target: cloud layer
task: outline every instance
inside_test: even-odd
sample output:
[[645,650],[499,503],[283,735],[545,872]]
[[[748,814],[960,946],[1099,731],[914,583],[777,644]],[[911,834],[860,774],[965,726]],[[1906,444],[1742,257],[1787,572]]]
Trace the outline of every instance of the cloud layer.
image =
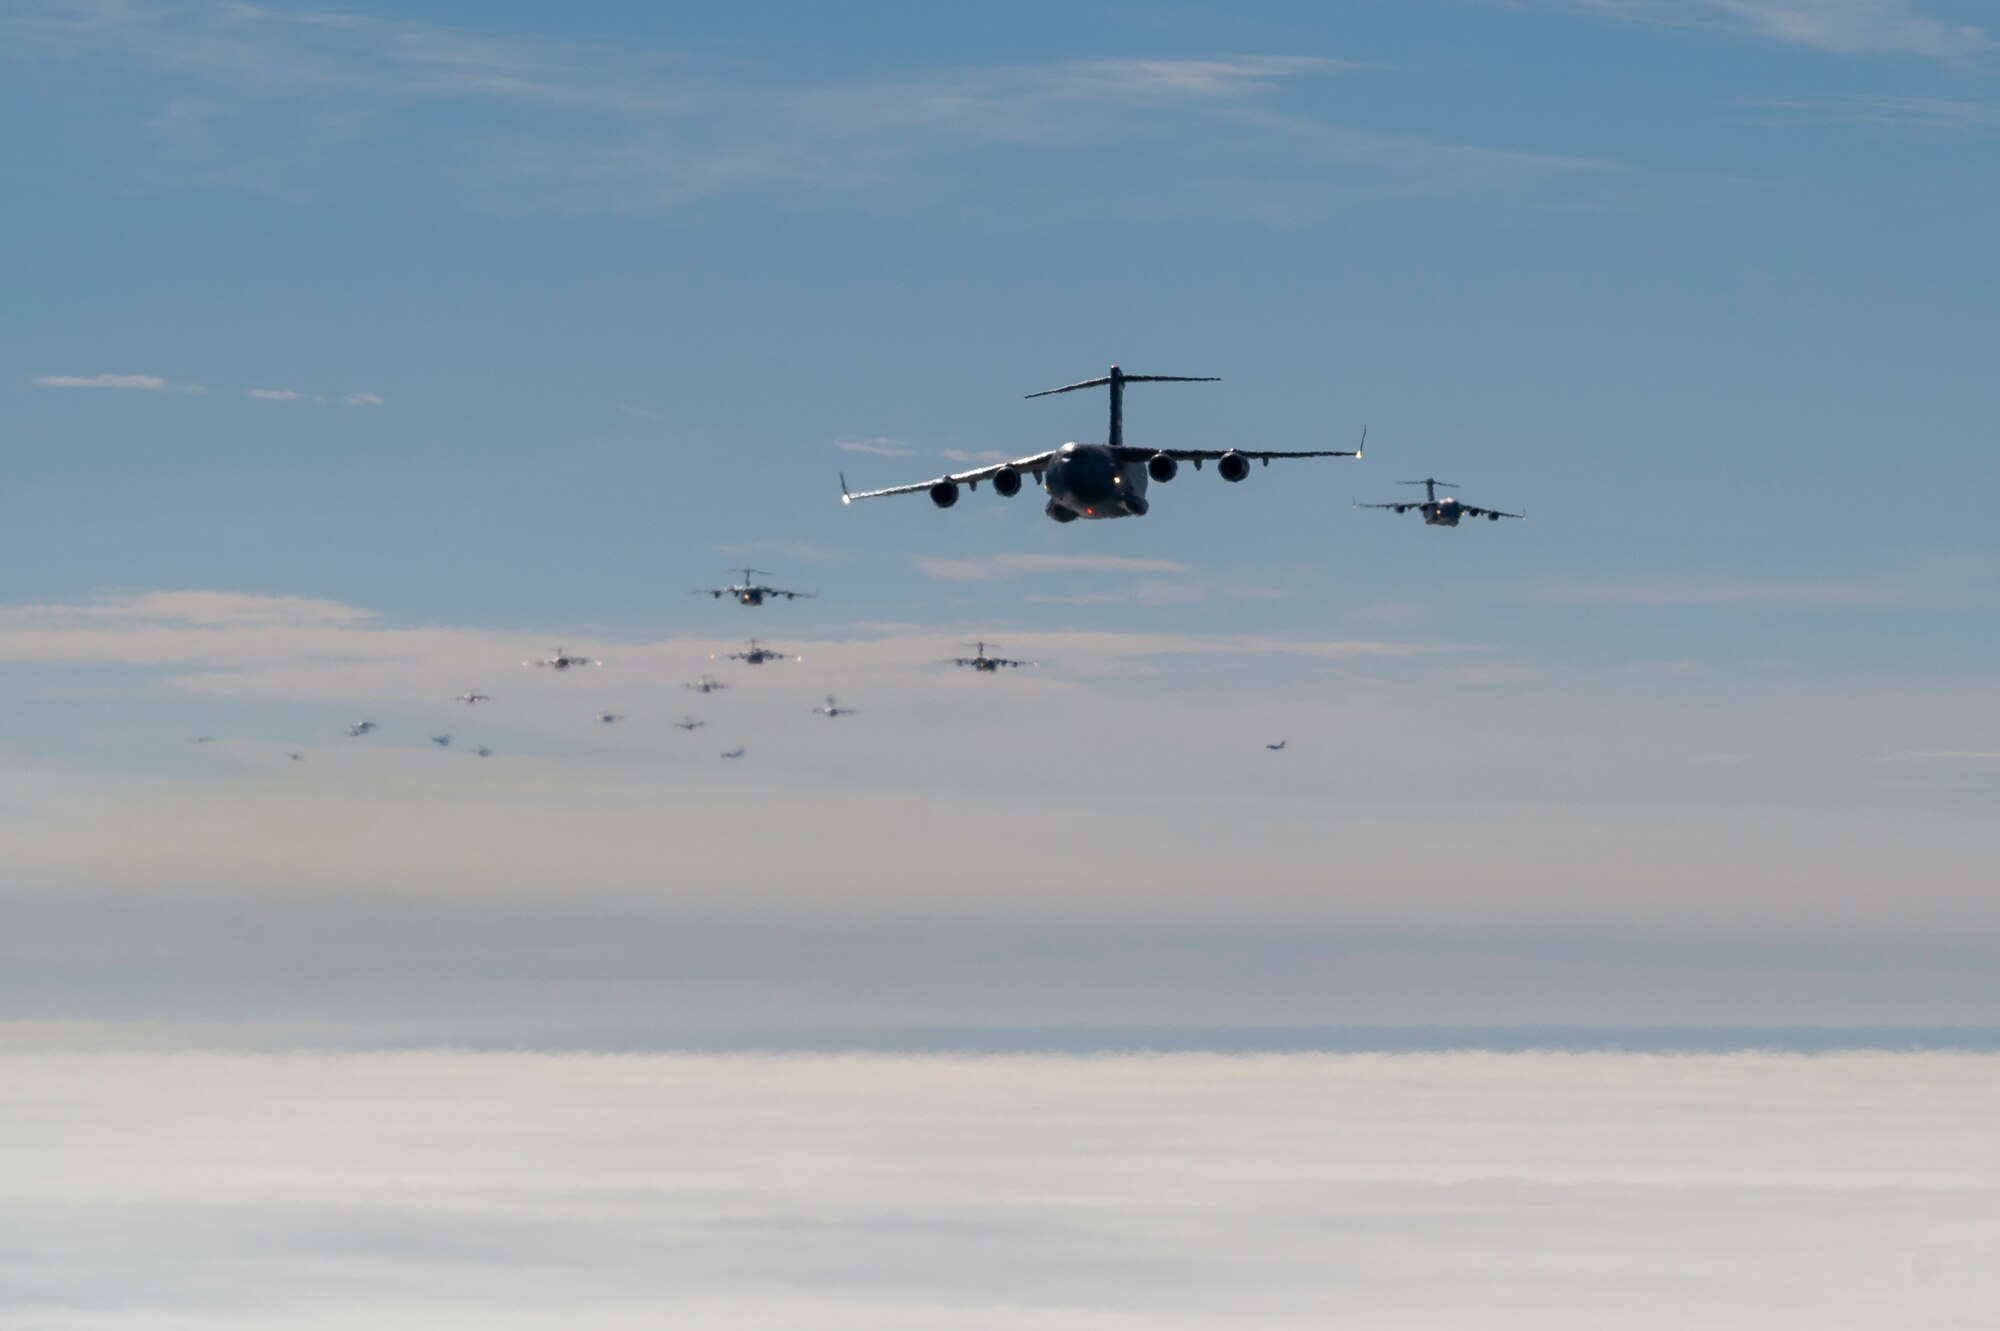
[[571,1056],[453,1053],[258,1056],[62,1052],[0,1056],[0,1248],[9,1254],[0,1323],[62,1327],[427,1325],[649,1327],[1322,1327],[1334,1325],[1575,1328],[1972,1326],[2000,1301],[2000,1271],[1991,1260],[2000,1193],[1989,1123],[2000,1059],[1949,1055],[1655,1057],[1530,1055],[1046,1058]]

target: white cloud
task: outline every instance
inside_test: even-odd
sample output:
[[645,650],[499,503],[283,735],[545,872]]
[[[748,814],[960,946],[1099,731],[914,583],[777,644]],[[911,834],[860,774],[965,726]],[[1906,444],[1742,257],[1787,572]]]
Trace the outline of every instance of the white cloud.
[[276,401],[289,401],[301,399],[303,395],[296,390],[284,389],[249,389],[247,395],[260,399]]
[[903,446],[899,441],[885,437],[837,440],[835,446],[842,451],[888,457],[905,457],[913,455],[913,450]]
[[195,384],[173,384],[158,376],[138,375],[102,374],[88,377],[49,375],[35,377],[32,382],[38,386],[52,388],[86,388],[163,392],[204,393],[205,389]]
[[383,405],[383,399],[378,395],[372,392],[355,392],[347,395],[343,400],[345,404],[352,406],[378,406]]
[[1974,25],[1950,23],[1927,16],[1913,0],[1555,0],[1564,7],[1612,17],[1665,24],[1720,27],[1831,53],[1845,55],[1910,55],[1957,62],[1993,51],[1995,42],[1987,31]]
[[556,1321],[620,1331],[660,1326],[948,1331],[1376,1327],[1577,1331],[1704,1324],[1791,1328],[1984,1325],[2000,1298],[1991,1240],[2000,1176],[1989,1142],[2000,1059],[1945,1053],[1685,1056],[1513,1054],[1050,1057],[743,1056],[418,1052],[258,1055],[170,1051],[15,1052],[0,1056],[0,1246],[12,1256],[0,1321],[92,1331],[144,1325],[545,1327]]

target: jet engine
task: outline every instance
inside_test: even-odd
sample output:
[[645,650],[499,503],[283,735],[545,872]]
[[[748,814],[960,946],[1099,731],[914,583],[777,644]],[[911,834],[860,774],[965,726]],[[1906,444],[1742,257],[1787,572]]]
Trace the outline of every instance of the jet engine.
[[1486,515],[1489,521],[1497,522],[1501,515],[1497,513],[1489,513]]
[[1177,474],[1178,462],[1166,453],[1156,453],[1147,462],[1148,473],[1153,481],[1164,483],[1173,480]]
[[1250,470],[1249,460],[1236,451],[1232,450],[1223,455],[1217,462],[1218,471],[1224,480],[1234,483],[1242,481],[1247,478]]
[[1022,476],[1018,470],[1010,466],[1002,468],[993,475],[992,484],[995,491],[1005,497],[1014,497],[1022,487]]
[[929,490],[929,495],[933,503],[940,508],[949,508],[957,502],[959,495],[959,487],[955,482],[944,480],[932,485]]

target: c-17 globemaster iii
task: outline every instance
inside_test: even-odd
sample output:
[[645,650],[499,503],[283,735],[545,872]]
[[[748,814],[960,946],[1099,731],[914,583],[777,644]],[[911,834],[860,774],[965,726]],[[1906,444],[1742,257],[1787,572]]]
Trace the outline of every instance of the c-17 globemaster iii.
[[767,598],[782,597],[786,599],[811,598],[816,594],[778,588],[753,582],[753,578],[760,574],[769,575],[766,571],[746,567],[741,570],[745,581],[723,588],[700,589],[689,594],[707,594],[718,600],[727,594],[746,606],[761,606]]
[[1434,488],[1441,483],[1448,486],[1455,484],[1431,478],[1418,481],[1398,481],[1404,485],[1422,485],[1426,487],[1426,501],[1416,501],[1362,504],[1356,503],[1355,507],[1390,509],[1400,514],[1414,508],[1421,512],[1427,525],[1454,527],[1464,518],[1484,517],[1491,521],[1507,518],[1523,519],[1526,515],[1490,510],[1463,503],[1451,496],[1439,501]]
[[560,672],[573,668],[589,666],[602,667],[603,661],[569,654],[564,648],[558,647],[550,657],[542,659],[535,659],[521,662],[523,666],[548,667]]
[[1268,465],[1273,459],[1362,456],[1362,449],[1285,451],[1229,449],[1159,449],[1125,444],[1123,430],[1123,394],[1126,384],[1144,382],[1213,382],[1214,376],[1130,375],[1114,365],[1106,376],[1028,395],[1032,398],[1104,386],[1110,389],[1109,440],[1105,444],[1068,442],[1053,450],[921,482],[853,493],[841,477],[843,502],[926,490],[935,506],[948,509],[958,501],[960,486],[976,490],[980,481],[990,481],[997,492],[1009,498],[1022,490],[1024,476],[1032,476],[1049,496],[1045,514],[1057,522],[1145,515],[1149,509],[1147,481],[1169,482],[1177,475],[1180,462],[1190,462],[1198,471],[1205,461],[1214,461],[1223,480],[1237,483],[1247,478],[1252,460]]
[[728,659],[741,661],[750,665],[759,665],[771,661],[803,661],[803,656],[789,655],[767,647],[759,640],[751,639],[746,651],[729,654]]
[[983,641],[975,642],[975,656],[948,658],[947,662],[956,666],[973,668],[976,672],[987,673],[996,673],[1002,667],[1015,668],[1025,666],[1034,666],[1035,662],[995,657],[987,655],[987,645]]

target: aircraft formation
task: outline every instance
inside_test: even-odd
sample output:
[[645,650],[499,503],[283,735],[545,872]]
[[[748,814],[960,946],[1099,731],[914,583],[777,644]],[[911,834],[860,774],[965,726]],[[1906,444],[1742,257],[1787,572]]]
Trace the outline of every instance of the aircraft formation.
[[[1173,482],[1184,463],[1198,472],[1211,461],[1224,482],[1240,483],[1250,475],[1252,462],[1267,467],[1275,460],[1363,458],[1368,432],[1364,430],[1354,450],[1324,449],[1290,450],[1157,448],[1126,443],[1123,394],[1130,384],[1218,382],[1215,376],[1128,374],[1114,364],[1106,375],[1026,395],[1030,399],[1098,388],[1108,389],[1109,417],[1107,443],[1069,442],[1042,452],[911,483],[853,492],[840,474],[842,503],[924,491],[940,510],[956,506],[962,490],[976,491],[983,482],[1004,498],[1018,495],[1031,478],[1047,496],[1044,513],[1057,523],[1146,516],[1150,511],[1149,485]],[[1420,512],[1428,526],[1455,527],[1464,519],[1522,519],[1526,515],[1467,504],[1436,489],[1454,484],[1431,477],[1397,484],[1425,486],[1424,499],[1354,504],[1358,507]],[[816,593],[766,584],[767,571],[745,566],[740,581],[690,592],[755,608],[777,600],[812,599]],[[1035,667],[1037,662],[995,655],[984,640],[971,643],[973,654],[944,658],[942,663],[984,674]],[[758,666],[774,662],[803,663],[804,657],[751,638],[743,650],[708,658]],[[604,667],[605,661],[556,647],[546,657],[525,659],[520,665],[559,673]],[[726,682],[705,673],[683,686],[705,698],[730,687]],[[833,720],[858,714],[830,694],[811,713]],[[492,695],[472,688],[453,699],[471,709],[493,702]],[[361,719],[345,727],[348,738],[364,738],[379,729],[373,720]],[[668,724],[689,734],[710,723],[689,715]],[[593,714],[600,727],[624,723],[626,713],[601,710]],[[450,749],[454,736],[443,732],[428,737],[435,748]],[[480,743],[462,750],[478,757],[491,757],[494,751]],[[742,759],[747,749],[740,745],[720,753],[723,759]],[[1270,752],[1285,751],[1286,740],[1263,745]],[[199,734],[191,742],[206,746],[213,737]],[[287,752],[290,761],[304,762],[303,753]]]

